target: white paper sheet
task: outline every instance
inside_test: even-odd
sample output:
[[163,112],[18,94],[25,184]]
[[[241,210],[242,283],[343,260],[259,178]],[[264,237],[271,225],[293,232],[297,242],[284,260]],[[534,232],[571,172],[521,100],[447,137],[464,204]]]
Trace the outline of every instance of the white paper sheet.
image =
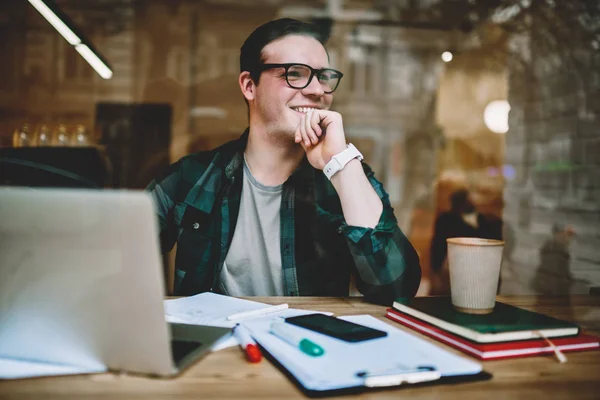
[[434,367],[442,376],[471,375],[481,372],[481,364],[456,355],[438,346],[421,339],[368,315],[343,317],[342,319],[388,332],[388,336],[357,343],[350,343],[299,327],[293,326],[304,337],[323,347],[326,353],[320,357],[312,357],[304,353],[270,333],[270,321],[260,320],[246,322],[245,326],[252,332],[252,336],[294,376],[308,389],[321,391],[363,386],[364,378],[359,377],[356,373],[382,374],[413,370],[419,367]]
[[[318,313],[329,315],[333,314],[329,312],[322,312],[310,310],[306,310],[296,309],[291,308],[286,310],[266,316],[256,318],[246,321],[242,321],[241,324],[245,326],[247,322],[252,321],[258,320],[271,322],[275,318],[285,318],[309,314]],[[224,336],[211,348],[212,352],[239,345],[238,342],[233,334]]]
[[[233,328],[238,322],[226,320],[228,316],[236,313],[271,307],[268,304],[221,295],[209,292],[178,299],[164,300],[165,317],[168,322],[225,327],[229,327]],[[314,313],[318,311],[291,309],[291,308],[263,316],[252,318],[251,321],[270,321],[275,318],[283,318]],[[238,345],[237,341],[233,335],[226,335],[212,346],[212,351],[216,351],[226,348]],[[322,313],[330,316],[333,313]],[[240,321],[243,324],[250,320]]]
[[225,327],[231,327],[235,326],[237,322],[233,321],[228,321],[226,317],[237,313],[265,308],[268,308],[270,305],[258,302],[247,300],[206,292],[194,296],[164,301],[165,313],[168,321],[198,325],[203,325]]

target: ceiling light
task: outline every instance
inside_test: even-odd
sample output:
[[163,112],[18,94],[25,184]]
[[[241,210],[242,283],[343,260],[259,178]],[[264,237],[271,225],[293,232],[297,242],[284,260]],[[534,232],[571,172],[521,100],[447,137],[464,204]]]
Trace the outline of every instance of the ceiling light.
[[81,44],[75,46],[75,48],[80,54],[92,67],[101,77],[105,79],[111,79],[113,72],[87,45]]
[[74,46],[77,51],[92,67],[103,79],[110,79],[113,74],[112,70],[96,51],[92,50],[93,46],[82,37],[74,32],[76,30],[71,22],[65,15],[61,13],[59,8],[55,5],[53,1],[47,0],[28,0],[31,5],[51,24],[68,43]]
[[56,29],[71,45],[76,45],[81,43],[81,39],[57,16],[55,12],[50,9],[43,1],[39,0],[28,0],[33,7]]
[[509,128],[508,122],[510,107],[509,103],[505,100],[496,100],[489,103],[486,107],[484,111],[484,122],[487,127],[494,133],[503,134],[507,132]]
[[441,56],[442,60],[447,63],[451,61],[453,59],[453,55],[452,52],[448,51],[444,51]]

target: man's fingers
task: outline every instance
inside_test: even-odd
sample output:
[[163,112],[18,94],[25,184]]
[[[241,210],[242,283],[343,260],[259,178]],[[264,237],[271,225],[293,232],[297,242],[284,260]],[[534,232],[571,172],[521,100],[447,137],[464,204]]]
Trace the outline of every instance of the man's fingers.
[[327,119],[327,115],[321,120],[321,110],[314,109],[307,112],[303,115],[300,121],[295,134],[295,143],[301,143],[305,148],[319,144],[320,139],[324,133],[324,128],[320,127],[322,123],[326,123]]
[[301,140],[304,144],[306,146],[310,146],[310,139],[306,131],[306,125],[305,118],[306,120],[306,115],[304,115],[301,120],[298,128],[300,132],[301,136]]
[[314,146],[318,143],[318,138],[311,124],[311,121],[313,117],[314,113],[312,110],[307,113],[304,121],[305,125],[305,130],[307,134],[309,139]]
[[301,143],[302,141],[302,135],[300,129],[300,127],[302,123],[301,121],[300,123],[297,127],[295,133],[295,143]]
[[322,129],[319,124],[320,120],[320,117],[318,112],[314,112],[311,117],[309,121],[312,128],[316,135],[319,137],[322,135]]
[[311,140],[310,133],[311,128],[310,127],[310,119],[311,111],[309,111],[304,114],[301,124],[302,123],[304,126],[304,131],[307,135],[307,137],[310,141]]

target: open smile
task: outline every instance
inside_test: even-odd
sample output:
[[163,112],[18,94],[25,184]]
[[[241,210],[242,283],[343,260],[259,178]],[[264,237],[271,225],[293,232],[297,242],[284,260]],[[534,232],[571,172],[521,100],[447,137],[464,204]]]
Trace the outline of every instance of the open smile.
[[291,107],[291,109],[299,113],[300,113],[304,114],[309,112],[310,111],[318,110],[321,108],[309,107]]

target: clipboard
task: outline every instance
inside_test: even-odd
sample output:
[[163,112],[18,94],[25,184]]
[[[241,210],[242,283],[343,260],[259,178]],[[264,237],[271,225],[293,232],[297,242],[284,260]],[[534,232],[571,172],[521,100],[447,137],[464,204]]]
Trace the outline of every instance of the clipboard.
[[293,380],[305,394],[312,397],[357,392],[371,389],[455,382],[459,381],[487,379],[492,376],[483,371],[480,364],[472,360],[454,354],[438,346],[368,315],[342,317],[342,319],[388,332],[388,336],[357,343],[350,343],[293,325],[303,337],[310,340],[324,348],[325,352],[321,357],[311,357],[269,332],[272,320],[264,320],[249,321],[244,324],[269,358]]

